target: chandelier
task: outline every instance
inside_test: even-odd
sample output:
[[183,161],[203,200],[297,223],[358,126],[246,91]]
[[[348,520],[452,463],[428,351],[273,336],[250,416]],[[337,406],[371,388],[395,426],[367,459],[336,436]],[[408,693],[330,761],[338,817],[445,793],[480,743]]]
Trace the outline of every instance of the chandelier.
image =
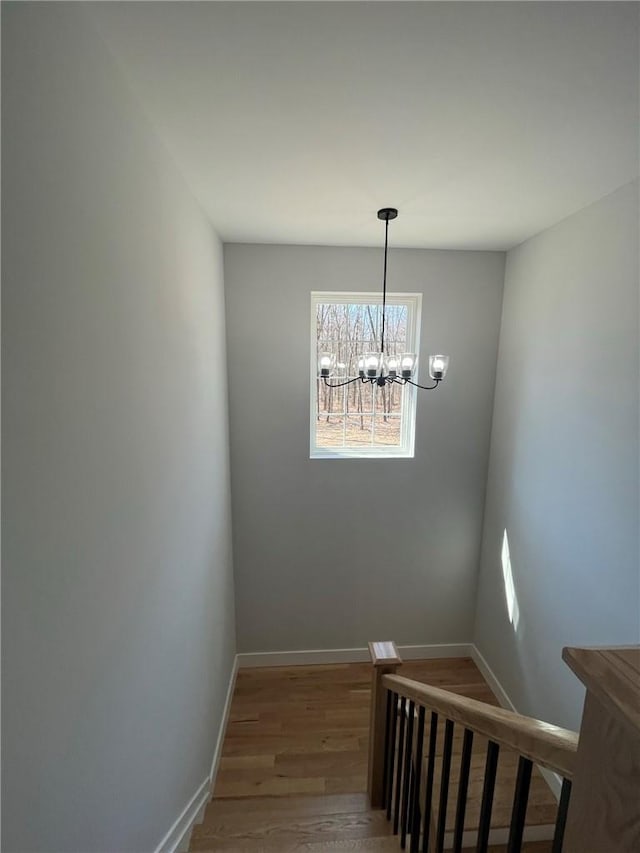
[[399,355],[385,353],[386,288],[389,221],[398,217],[398,210],[394,208],[383,208],[377,211],[377,217],[385,222],[385,233],[381,335],[379,351],[364,353],[358,360],[358,375],[345,381],[333,383],[329,381],[335,369],[336,361],[335,353],[321,352],[318,357],[318,370],[319,376],[327,387],[334,388],[341,387],[359,381],[383,386],[390,384],[411,385],[424,390],[434,390],[445,377],[449,363],[449,356],[438,354],[429,356],[429,375],[435,384],[422,386],[413,380],[417,372],[418,358],[417,353],[403,353]]

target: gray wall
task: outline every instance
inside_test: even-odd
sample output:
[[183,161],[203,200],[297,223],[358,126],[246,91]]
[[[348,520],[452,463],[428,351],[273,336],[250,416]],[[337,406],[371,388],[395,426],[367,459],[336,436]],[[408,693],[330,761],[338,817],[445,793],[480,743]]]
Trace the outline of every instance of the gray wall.
[[[638,392],[638,185],[634,182],[508,252],[475,636],[476,642],[519,710],[577,729],[580,719],[583,690],[560,658],[563,645],[636,644],[640,638],[640,570],[638,546]],[[504,529],[508,531],[512,570],[520,614],[516,631],[507,618],[500,554]]]
[[231,566],[222,251],[219,242],[126,90],[103,46],[84,25],[81,9],[74,4],[3,4],[3,511],[2,666],[3,851],[148,851],[155,847],[209,772],[234,652],[234,610]]
[[450,375],[436,392],[419,392],[415,459],[309,459],[309,410],[310,290],[378,290],[381,280],[383,252],[379,249],[244,245],[225,245],[235,572],[239,651],[357,647],[376,637],[411,644],[470,641],[472,632],[505,256],[501,253],[390,250],[389,277],[391,290],[423,292],[422,355],[440,351],[451,355]]

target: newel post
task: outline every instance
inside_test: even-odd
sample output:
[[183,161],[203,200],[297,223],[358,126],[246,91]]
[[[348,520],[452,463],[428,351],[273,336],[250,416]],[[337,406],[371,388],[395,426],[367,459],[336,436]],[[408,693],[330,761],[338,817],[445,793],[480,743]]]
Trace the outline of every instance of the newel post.
[[371,699],[369,748],[368,769],[368,791],[370,802],[372,808],[383,808],[383,801],[385,750],[386,712],[387,708],[386,697],[387,692],[382,685],[382,676],[396,672],[402,662],[395,645],[391,640],[387,642],[369,642],[369,648],[373,665]]
[[640,776],[640,646],[605,648],[564,648],[563,659],[587,688],[563,848],[568,853],[594,853],[598,851],[615,851],[619,853],[636,853],[640,848],[640,803],[638,793],[638,780]]

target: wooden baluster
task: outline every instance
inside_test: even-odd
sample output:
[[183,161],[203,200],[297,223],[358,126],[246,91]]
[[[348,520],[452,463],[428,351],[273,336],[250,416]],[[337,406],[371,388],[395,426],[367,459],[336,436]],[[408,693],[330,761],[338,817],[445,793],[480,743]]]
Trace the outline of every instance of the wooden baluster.
[[385,728],[384,753],[383,780],[382,808],[386,809],[388,798],[389,751],[390,751],[392,715],[392,701],[394,694],[387,690],[386,695]]
[[552,849],[551,853],[562,853],[568,808],[571,792],[572,783],[568,780],[564,779],[562,784],[561,795],[559,803],[554,836]]
[[416,751],[415,781],[413,792],[411,835],[411,853],[418,853],[419,847],[421,817],[420,806],[420,794],[422,774],[423,746],[425,719],[425,708],[420,706],[418,720]]
[[404,743],[406,720],[406,710],[407,700],[403,697],[400,702],[400,711],[399,709],[400,720],[398,740],[398,752],[396,778],[394,807],[393,816],[393,832],[395,836],[398,832],[399,828],[403,770]]
[[491,817],[496,779],[499,751],[499,745],[489,739],[488,743],[484,777],[482,800],[480,813],[476,853],[487,853],[490,830]]
[[446,828],[446,818],[449,788],[450,773],[452,754],[452,749],[454,730],[454,724],[452,720],[447,719],[445,722],[445,732],[441,770],[441,777],[436,844],[436,853],[443,853]]
[[413,739],[415,708],[414,702],[410,701],[408,706],[407,725],[407,733],[403,773],[404,777],[401,816],[401,847],[404,851],[406,844],[406,840],[409,823],[409,808],[411,789],[411,781],[413,757]]
[[394,642],[370,642],[369,648],[373,665],[371,700],[368,778],[368,793],[372,808],[382,808],[384,804],[385,735],[387,726],[386,718],[387,700],[386,691],[382,686],[382,677],[386,674],[394,673],[402,663]]
[[507,849],[507,853],[520,853],[524,831],[532,771],[533,766],[531,761],[521,756],[519,760],[517,775]]
[[391,735],[388,745],[388,759],[386,763],[387,780],[385,784],[385,793],[386,811],[387,819],[390,820],[392,813],[394,784],[393,786],[395,761],[397,738],[397,731],[398,709],[399,698],[397,693],[391,693],[387,691],[391,696],[392,713],[391,722]]
[[432,818],[432,807],[437,739],[438,715],[432,711],[430,724],[427,772],[424,807],[424,816],[423,845],[422,849],[423,853],[429,853],[429,850],[435,849],[435,827]]
[[454,838],[453,847],[454,853],[462,853],[464,829],[471,761],[473,741],[473,732],[465,728],[463,742],[463,748],[461,760],[455,823]]

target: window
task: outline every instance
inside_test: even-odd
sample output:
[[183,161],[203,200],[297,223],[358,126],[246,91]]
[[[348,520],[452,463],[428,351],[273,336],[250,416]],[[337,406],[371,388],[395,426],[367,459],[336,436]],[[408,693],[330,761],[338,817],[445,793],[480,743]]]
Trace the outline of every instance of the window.
[[[381,387],[371,383],[354,382],[339,388],[329,388],[317,376],[318,353],[329,351],[336,354],[336,366],[329,382],[337,383],[358,376],[358,360],[364,353],[379,350],[382,318],[382,299],[380,293],[311,292],[311,397],[310,458],[397,457],[414,457],[414,445],[416,389],[409,385],[392,384]],[[421,294],[395,293],[387,296],[385,330],[385,350],[389,355],[419,351]]]

